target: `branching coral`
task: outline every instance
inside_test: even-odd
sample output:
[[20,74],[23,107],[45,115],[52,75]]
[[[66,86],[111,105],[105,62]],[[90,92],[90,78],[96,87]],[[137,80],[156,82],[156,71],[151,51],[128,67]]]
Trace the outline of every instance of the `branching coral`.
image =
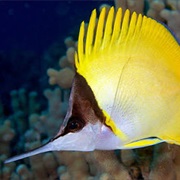
[[131,12],[135,12],[134,11],[138,13],[142,13],[143,15],[144,7],[144,2],[145,4],[144,0],[137,0],[139,1],[135,0],[114,0],[116,9],[118,9],[120,7],[125,11],[126,9],[130,9]]
[[16,133],[14,129],[12,128],[11,121],[7,119],[7,121],[6,119],[0,127],[0,142],[1,146],[0,150],[0,154],[5,154],[3,155],[9,156],[11,154],[10,147],[10,143],[13,139],[14,138]]
[[71,87],[73,78],[75,74],[74,71],[74,56],[76,45],[76,44],[71,37],[69,37],[64,40],[66,41],[64,41],[67,48],[66,56],[61,57],[59,60],[59,62],[60,68],[64,68],[58,71],[54,69],[50,68],[47,72],[50,77],[49,82],[51,85],[58,84],[60,87],[65,88],[69,88]]

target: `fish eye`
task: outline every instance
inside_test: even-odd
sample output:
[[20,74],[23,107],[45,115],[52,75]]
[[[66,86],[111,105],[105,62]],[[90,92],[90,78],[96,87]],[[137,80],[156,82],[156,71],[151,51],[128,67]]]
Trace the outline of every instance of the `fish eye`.
[[68,122],[67,125],[67,127],[66,127],[69,132],[75,132],[83,128],[84,124],[82,121],[83,120],[78,119],[80,118],[75,117],[71,117]]

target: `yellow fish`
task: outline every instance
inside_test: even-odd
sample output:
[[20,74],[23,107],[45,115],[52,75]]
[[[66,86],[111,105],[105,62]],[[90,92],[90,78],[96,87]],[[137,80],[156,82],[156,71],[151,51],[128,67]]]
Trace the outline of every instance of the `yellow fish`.
[[115,14],[113,6],[109,12],[107,18],[105,8],[101,11],[98,22],[96,19],[96,10],[93,10],[86,33],[83,21],[80,28],[78,43],[78,50],[75,57],[76,74],[73,83],[69,103],[69,107],[66,116],[58,134],[47,143],[41,147],[21,155],[10,158],[5,162],[7,163],[47,151],[73,150],[78,151],[92,151],[96,149],[107,150],[135,148],[143,147],[163,142],[180,144],[180,46],[169,30],[160,23],[146,16],[138,15],[134,12],[131,17],[129,10],[126,10],[124,16],[120,8]]

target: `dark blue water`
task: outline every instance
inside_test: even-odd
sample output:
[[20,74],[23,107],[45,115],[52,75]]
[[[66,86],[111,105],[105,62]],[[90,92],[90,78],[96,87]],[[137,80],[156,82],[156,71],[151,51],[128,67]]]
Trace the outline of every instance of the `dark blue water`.
[[92,9],[94,8],[98,8],[101,3],[106,1],[89,1],[85,0],[77,1],[70,1],[65,1],[22,1],[6,1],[0,2],[0,39],[1,37],[0,48],[2,50],[9,50],[15,48],[20,48],[25,50],[30,49],[36,50],[37,52],[41,52],[45,48],[49,46],[49,44],[54,42],[58,37],[63,38],[69,34],[74,26],[79,24],[83,20],[88,18]]
[[53,57],[51,62],[46,62],[44,59],[44,54],[50,51],[51,47],[54,43],[58,43],[58,56],[65,54],[66,49],[64,43],[64,38],[70,35],[77,39],[78,29],[81,21],[84,20],[88,21],[92,9],[97,8],[103,3],[107,3],[113,4],[113,1],[89,1],[85,0],[75,1],[66,1],[0,1],[0,100],[3,101],[4,105],[8,104],[10,98],[9,96],[9,92],[14,89],[25,88],[29,91],[35,90],[38,91],[42,91],[47,85],[48,78],[46,74],[46,69],[49,67],[54,67],[58,64],[57,59],[59,57]]

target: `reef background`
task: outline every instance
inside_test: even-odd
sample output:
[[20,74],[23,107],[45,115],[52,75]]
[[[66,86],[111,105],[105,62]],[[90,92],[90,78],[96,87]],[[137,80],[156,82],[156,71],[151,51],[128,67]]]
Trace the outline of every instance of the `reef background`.
[[176,37],[180,39],[180,0],[142,0],[88,1],[83,0],[79,1],[41,1],[37,2],[33,1],[0,1],[0,20],[1,24],[0,31],[0,124],[0,179],[4,180],[9,179],[35,179],[39,180],[44,179],[59,179],[64,180],[79,179],[99,179],[103,180],[136,179],[159,180],[163,179],[170,180],[180,179],[180,148],[175,145],[169,145],[165,143],[158,145],[141,149],[120,151],[96,151],[88,153],[78,152],[57,152],[41,154],[12,163],[8,164],[2,163],[6,158],[26,151],[39,146],[55,135],[62,122],[66,112],[69,94],[72,81],[74,74],[74,55],[77,45],[77,39],[80,22],[83,20],[88,21],[91,11],[95,8],[100,9],[105,6],[115,5],[116,8],[120,7],[124,10],[128,8],[132,11],[139,13],[145,14],[167,24]]

